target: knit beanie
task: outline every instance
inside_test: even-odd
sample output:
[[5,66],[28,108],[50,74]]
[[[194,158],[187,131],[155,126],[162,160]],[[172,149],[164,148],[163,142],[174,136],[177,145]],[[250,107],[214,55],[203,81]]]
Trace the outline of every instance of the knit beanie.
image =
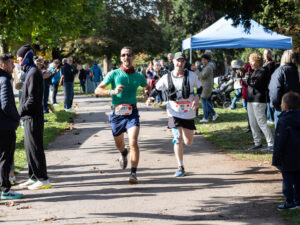
[[27,44],[28,45],[25,45],[18,49],[17,54],[16,53],[17,57],[20,57],[24,58],[24,57],[29,50],[33,50],[32,49],[31,45]]

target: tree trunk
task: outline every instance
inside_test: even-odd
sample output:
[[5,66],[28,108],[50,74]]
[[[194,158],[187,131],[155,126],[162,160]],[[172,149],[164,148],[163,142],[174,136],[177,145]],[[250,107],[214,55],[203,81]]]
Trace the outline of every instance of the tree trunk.
[[110,71],[112,67],[111,62],[111,58],[106,56],[105,56],[103,60],[103,72],[105,75]]
[[0,39],[0,54],[7,53],[8,53],[8,46],[5,40],[4,39]]

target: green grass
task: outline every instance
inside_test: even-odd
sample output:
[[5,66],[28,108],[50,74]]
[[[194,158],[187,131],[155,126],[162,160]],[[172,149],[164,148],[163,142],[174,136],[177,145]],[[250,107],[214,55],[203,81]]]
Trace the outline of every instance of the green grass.
[[[253,142],[252,133],[244,133],[243,130],[247,128],[247,112],[242,108],[241,103],[237,103],[237,108],[233,110],[221,108],[222,107],[215,108],[215,110],[220,116],[216,121],[207,123],[199,123],[199,119],[202,116],[196,119],[196,126],[197,130],[203,135],[212,143],[218,146],[222,150],[233,155],[234,157],[242,159],[246,159],[264,161],[270,162],[272,157],[272,153],[262,153],[258,150],[259,151],[247,151],[248,148],[254,144]],[[263,133],[262,135],[263,145],[267,146],[265,140]],[[274,124],[271,127],[273,134],[274,132]],[[202,112],[201,108],[198,113]]]
[[[69,124],[73,122],[75,115],[75,113],[71,112],[65,112],[63,109],[63,105],[62,105],[55,107],[56,112],[55,114],[53,113],[45,114],[45,119],[49,121],[44,123],[44,148],[47,149],[49,143],[54,140],[55,137],[61,134],[66,130],[69,128]],[[17,136],[16,146],[15,153],[15,160],[14,158],[15,166],[15,172],[17,173],[27,164],[25,151],[24,146],[24,130],[19,126],[16,132]]]
[[284,211],[279,212],[279,215],[284,219],[291,225],[299,225],[300,223],[300,210],[298,209],[294,210],[290,210]]

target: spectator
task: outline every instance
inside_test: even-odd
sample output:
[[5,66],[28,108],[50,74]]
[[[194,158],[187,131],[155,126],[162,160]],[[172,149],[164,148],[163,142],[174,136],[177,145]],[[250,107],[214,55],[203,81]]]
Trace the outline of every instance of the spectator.
[[266,107],[266,94],[268,82],[268,76],[265,69],[262,67],[263,63],[263,59],[261,54],[253,53],[249,55],[249,60],[251,67],[254,71],[251,75],[246,81],[248,87],[247,94],[248,100],[247,105],[249,120],[251,128],[254,141],[254,145],[247,150],[253,150],[262,148],[260,131],[264,132],[268,146],[261,151],[269,151],[273,149],[273,144],[274,142],[270,127],[267,125],[267,121],[265,113]]
[[242,86],[241,79],[243,74],[242,71],[242,66],[240,63],[239,65],[237,60],[233,60],[231,63],[232,70],[231,73],[231,77],[233,78],[234,84],[235,95],[232,101],[231,105],[231,109],[235,109],[236,107],[236,102],[239,101],[242,96]]
[[[275,63],[272,58],[272,53],[270,49],[265,49],[263,54],[264,58],[264,63],[263,68],[264,66],[266,70],[268,75],[268,81],[269,79],[268,85],[269,85],[271,78],[272,75],[275,70],[276,66]],[[272,108],[270,106],[270,100],[268,90],[267,93],[267,116],[268,122],[274,123],[274,112]]]
[[80,81],[80,83],[83,93],[86,93],[85,86],[85,85],[87,74],[86,70],[84,70],[82,65],[79,64],[77,67],[78,72],[79,70],[79,75],[78,77]]
[[[92,67],[90,71],[91,73],[92,79],[94,86],[94,90],[95,90],[103,79],[103,77],[102,72],[100,67],[95,60],[93,67],[92,65]],[[98,97],[98,95],[95,96]]]
[[173,61],[174,57],[172,53],[168,53],[168,57],[169,65],[167,67],[170,72],[174,70],[174,66]]
[[211,95],[213,87],[213,67],[209,62],[210,58],[209,56],[205,54],[201,56],[201,61],[203,65],[201,72],[197,70],[196,73],[203,87],[203,90],[201,96],[201,100],[203,111],[204,114],[202,119],[199,121],[202,123],[209,122],[209,117],[210,113],[212,115],[212,119],[215,120],[217,119],[219,115],[214,111],[212,104],[210,100]]
[[50,83],[50,88],[52,92],[52,103],[54,106],[58,106],[59,104],[57,102],[56,98],[58,90],[60,78],[61,76],[61,66],[60,61],[59,59],[55,59],[53,62],[53,64],[49,69],[52,74],[51,85]]
[[16,139],[16,130],[19,124],[20,117],[16,108],[13,91],[12,84],[11,86],[12,75],[14,67],[13,56],[8,54],[2,54],[0,57],[0,172],[1,194],[1,200],[6,200],[22,198],[23,194],[15,192],[11,189],[11,184],[9,179],[9,175],[14,158],[15,145]]
[[73,112],[72,106],[74,94],[74,79],[76,72],[73,68],[72,65],[73,61],[72,57],[68,57],[65,64],[63,66],[61,71],[62,75],[64,90],[64,105],[65,111]]
[[23,68],[25,75],[25,79],[21,101],[19,105],[19,114],[24,121],[24,147],[25,147],[29,171],[28,172],[29,179],[25,182],[18,185],[23,188],[27,188],[31,190],[43,189],[50,188],[51,186],[47,173],[46,161],[43,144],[43,133],[44,129],[43,108],[42,104],[43,90],[43,80],[41,72],[36,67],[33,61],[33,52],[30,45],[23,45],[17,52],[17,58]]
[[274,121],[276,126],[278,121],[278,117],[281,112],[281,100],[283,95],[289,91],[293,91],[300,94],[300,86],[298,73],[296,63],[296,54],[291,50],[286,50],[283,54],[281,59],[281,63],[280,67],[276,69],[271,78],[268,89],[269,89],[270,104],[274,109]]
[[277,209],[280,210],[298,208],[300,207],[300,138],[300,97],[298,93],[292,92],[287,92],[282,98],[282,102],[281,106],[282,112],[279,117],[278,123],[276,129],[276,131],[272,164],[278,168],[281,171],[283,179],[282,190],[286,200],[284,204],[278,206]]

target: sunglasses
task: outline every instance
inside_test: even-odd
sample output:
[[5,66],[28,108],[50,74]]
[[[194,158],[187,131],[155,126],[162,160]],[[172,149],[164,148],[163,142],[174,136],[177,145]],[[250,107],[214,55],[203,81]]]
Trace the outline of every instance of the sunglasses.
[[130,57],[134,55],[131,53],[124,53],[126,54],[121,54],[121,57],[126,57],[124,56]]

